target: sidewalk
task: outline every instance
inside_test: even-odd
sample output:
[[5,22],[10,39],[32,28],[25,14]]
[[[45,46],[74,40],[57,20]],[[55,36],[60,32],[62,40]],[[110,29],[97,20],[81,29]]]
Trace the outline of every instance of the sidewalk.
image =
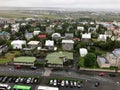
[[[91,71],[97,71],[110,72],[115,72],[115,70],[111,70],[101,69],[95,69],[85,68],[81,68],[78,70],[82,70]],[[120,72],[120,70],[116,71],[119,72]]]

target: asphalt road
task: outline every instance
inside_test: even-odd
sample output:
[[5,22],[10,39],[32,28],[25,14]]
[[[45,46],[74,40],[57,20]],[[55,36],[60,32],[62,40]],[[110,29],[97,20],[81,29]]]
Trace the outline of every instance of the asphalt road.
[[[91,74],[86,74],[85,75],[84,71],[80,72],[76,72],[72,70],[71,71],[67,70],[69,71],[64,71],[64,70],[62,71],[52,71],[50,75],[51,76],[47,76],[49,77],[47,78],[51,77],[57,78],[62,77],[68,77],[72,78],[81,79],[87,80],[89,81],[85,83],[85,87],[80,89],[83,90],[120,90],[120,85],[116,84],[117,81],[120,81],[120,77],[110,77],[106,75],[106,76],[101,77],[97,75],[97,72],[93,72],[95,73],[91,72],[88,72]],[[3,75],[10,75],[25,76],[33,76],[37,77],[38,76],[43,76],[44,70],[45,72],[44,68],[40,68],[36,70],[32,70],[28,68],[16,69],[12,66],[11,66],[5,65],[7,66],[0,66],[0,74]],[[60,87],[60,90],[79,90],[79,88],[70,88]],[[96,88],[95,86],[94,88],[94,85],[96,81],[98,81],[102,84],[100,86]],[[46,82],[42,83],[44,85],[47,83],[44,83]],[[48,79],[46,78],[44,78],[43,80]],[[92,73],[94,74],[92,74],[90,73]]]

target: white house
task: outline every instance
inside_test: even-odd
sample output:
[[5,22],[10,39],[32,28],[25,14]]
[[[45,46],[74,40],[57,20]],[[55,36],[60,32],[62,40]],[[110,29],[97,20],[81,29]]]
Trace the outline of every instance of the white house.
[[37,30],[39,31],[35,30],[37,31],[33,31],[33,35],[35,36],[39,34],[41,31]]
[[83,57],[88,54],[88,52],[86,48],[80,48],[79,51],[81,57]]
[[31,48],[36,48],[40,42],[38,41],[30,41],[29,43],[28,41],[28,46]]
[[84,31],[84,27],[80,26],[77,26],[77,30]]
[[53,39],[57,40],[61,38],[61,37],[60,33],[53,33],[52,35],[52,39]]
[[98,36],[98,41],[106,41],[107,39],[107,35],[101,34]]
[[62,49],[65,50],[73,50],[74,45],[74,41],[72,40],[62,40]]
[[18,32],[20,27],[18,26],[21,24],[17,23],[16,24],[12,24],[11,27],[12,27],[11,30],[13,32]]
[[26,45],[26,41],[24,40],[15,40],[11,42],[11,44],[14,50],[15,49],[22,49],[24,44],[25,45]]
[[86,34],[82,34],[82,40],[90,40],[91,38],[91,33],[84,33]]
[[54,41],[52,40],[46,40],[45,45],[46,48],[50,50],[54,50]]

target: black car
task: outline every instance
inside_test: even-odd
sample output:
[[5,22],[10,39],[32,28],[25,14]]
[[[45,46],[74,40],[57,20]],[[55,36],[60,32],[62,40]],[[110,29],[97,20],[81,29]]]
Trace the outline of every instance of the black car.
[[94,86],[97,87],[100,85],[99,81],[98,83],[97,81]]
[[8,82],[12,82],[12,78],[10,78],[9,77]]
[[35,70],[38,68],[35,66],[31,66],[30,69]]
[[116,74],[109,74],[110,77],[116,77]]
[[7,81],[8,77],[7,76],[3,78],[2,82],[5,83]]

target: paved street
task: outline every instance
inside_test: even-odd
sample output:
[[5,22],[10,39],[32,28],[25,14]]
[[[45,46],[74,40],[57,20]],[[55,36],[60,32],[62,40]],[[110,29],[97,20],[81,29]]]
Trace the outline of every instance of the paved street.
[[[81,79],[88,80],[88,82],[86,82],[84,86],[86,87],[80,89],[83,90],[120,90],[120,85],[116,84],[117,81],[120,81],[120,77],[110,77],[107,75],[102,77],[98,76],[98,72],[89,72],[89,75],[88,73],[87,75],[88,71],[86,74],[84,71],[76,72],[72,70],[64,71],[66,70],[56,71],[51,71],[51,70],[50,68],[50,72],[49,69],[40,68],[36,70],[32,70],[28,68],[16,69],[15,70],[13,66],[0,66],[0,74],[3,75],[11,75],[26,76],[41,76],[43,77],[42,81],[43,80],[41,83],[42,85],[46,85],[47,82],[46,82],[49,77],[60,78],[61,77],[68,77],[72,78]],[[60,87],[60,90],[79,90],[79,88],[66,88]],[[101,83],[99,87],[95,88],[97,87],[94,87],[94,85],[96,81],[99,81]],[[47,77],[44,77],[44,74],[48,72],[47,71],[49,71],[49,76],[47,74]]]

